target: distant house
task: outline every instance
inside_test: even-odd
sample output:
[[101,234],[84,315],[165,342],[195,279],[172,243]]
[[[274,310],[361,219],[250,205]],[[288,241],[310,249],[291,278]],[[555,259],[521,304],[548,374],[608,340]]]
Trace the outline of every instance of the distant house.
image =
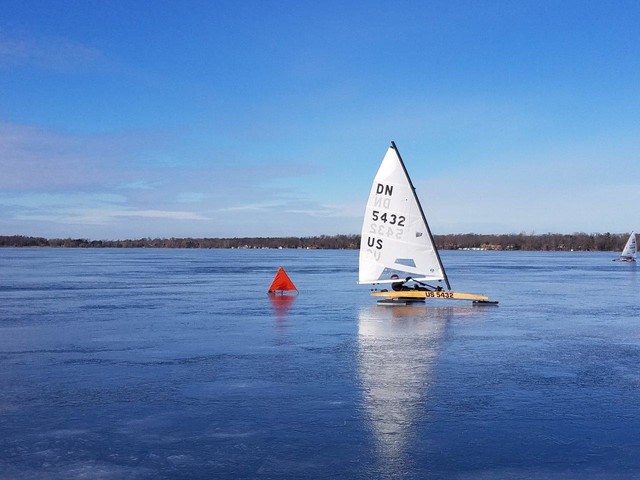
[[485,243],[486,244],[482,244],[480,248],[482,250],[503,250],[503,249],[502,245],[497,244],[493,244]]

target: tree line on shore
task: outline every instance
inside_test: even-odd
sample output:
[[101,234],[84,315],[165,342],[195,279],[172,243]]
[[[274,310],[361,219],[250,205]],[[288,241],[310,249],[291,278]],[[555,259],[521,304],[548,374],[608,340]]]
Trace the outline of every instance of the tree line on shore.
[[[0,237],[0,247],[41,247],[64,248],[244,248],[258,249],[263,248],[276,249],[280,248],[291,249],[358,249],[360,244],[360,235],[324,235],[309,237],[248,237],[226,238],[146,238],[131,240],[90,240],[81,238],[51,239],[18,235]],[[434,237],[438,248],[444,250],[474,249],[489,250],[567,251],[617,251],[622,250],[629,234],[593,233],[553,234],[481,234],[469,233],[440,235]]]

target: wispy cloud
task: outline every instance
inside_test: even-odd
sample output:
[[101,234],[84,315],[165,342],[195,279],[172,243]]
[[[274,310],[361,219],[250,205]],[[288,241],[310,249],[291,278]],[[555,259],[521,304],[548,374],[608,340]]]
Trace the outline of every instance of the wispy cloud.
[[0,123],[0,168],[3,173],[0,177],[0,188],[21,190],[46,187],[51,188],[89,184],[105,179],[105,172],[97,166],[96,157],[105,153],[98,151],[89,156],[83,154],[88,144],[81,142],[79,138],[50,131],[46,129],[9,123]]
[[111,224],[121,219],[133,219],[137,218],[165,220],[208,220],[207,218],[195,212],[183,211],[141,210],[120,210],[98,209],[67,209],[50,212],[45,215],[41,213],[33,213],[19,214],[15,216],[15,220],[24,221],[41,221],[66,224],[99,225]]
[[93,188],[97,185],[112,185],[121,190],[146,190],[155,189],[162,185],[162,179],[149,179],[145,177],[149,171],[140,166],[131,167],[132,159],[138,154],[148,148],[149,143],[156,145],[159,134],[147,132],[112,134],[75,134],[43,127],[6,122],[0,122],[0,188],[9,190],[22,191],[46,190],[70,188]]
[[87,193],[79,192],[57,193],[17,193],[4,193],[0,194],[0,207],[28,210],[28,209],[37,210],[47,209],[47,211],[73,208],[77,208],[78,205],[94,205],[109,206],[126,204],[127,200],[126,196],[108,193]]
[[115,189],[124,190],[154,190],[162,186],[162,182],[135,181],[137,182],[132,182],[116,185]]
[[176,201],[180,203],[200,203],[204,201],[209,198],[211,198],[209,194],[194,192],[184,192],[177,195]]
[[305,206],[285,209],[285,213],[300,214],[310,217],[324,218],[343,217],[355,216],[348,207],[343,205],[317,204],[310,204]]
[[217,209],[218,212],[234,212],[253,211],[253,212],[277,210],[282,204],[275,202],[257,202],[255,203],[250,203],[234,205]]
[[118,211],[106,212],[106,216],[117,217],[122,217],[133,218],[137,217],[148,218],[182,220],[207,220],[208,218],[194,212],[182,211],[145,210],[125,210],[123,211]]
[[271,214],[277,216],[294,215],[298,217],[319,218],[346,217],[360,217],[362,209],[349,204],[326,204],[309,200],[291,199],[287,201],[274,201],[240,204],[214,210],[219,214],[233,213],[235,212]]
[[586,156],[580,155],[576,157],[556,158],[552,162],[539,159],[534,162],[503,167],[499,166],[489,167],[482,171],[416,182],[417,192],[434,233],[493,233],[497,232],[514,233],[522,231],[542,233],[551,232],[571,233],[577,231],[597,232],[602,231],[623,232],[633,228],[635,215],[635,204],[629,201],[640,189],[640,182],[630,178],[619,180],[604,172],[599,175],[600,167]]
[[104,66],[108,63],[105,56],[100,50],[76,43],[61,37],[40,37],[21,35],[15,35],[11,36],[5,31],[0,30],[0,67],[7,66],[27,66],[60,71],[68,71],[88,67]]

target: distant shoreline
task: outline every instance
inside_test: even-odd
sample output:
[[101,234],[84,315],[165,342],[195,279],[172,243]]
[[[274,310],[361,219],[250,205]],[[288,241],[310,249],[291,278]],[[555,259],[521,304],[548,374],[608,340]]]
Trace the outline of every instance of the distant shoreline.
[[[51,239],[18,235],[0,236],[0,247],[86,248],[198,248],[211,249],[215,248],[230,249],[358,249],[360,244],[360,235],[324,235],[308,237],[244,237],[222,238],[146,238],[130,240],[98,240],[62,238]],[[532,251],[621,251],[629,234],[596,233],[592,234],[583,233],[565,234],[479,234],[460,234],[435,235],[436,246],[442,250],[486,250],[509,251],[519,250]]]

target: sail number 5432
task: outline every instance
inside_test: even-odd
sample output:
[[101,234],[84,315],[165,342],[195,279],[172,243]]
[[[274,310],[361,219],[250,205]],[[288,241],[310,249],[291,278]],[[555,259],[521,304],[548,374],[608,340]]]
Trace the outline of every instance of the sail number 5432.
[[404,226],[405,218],[404,216],[398,216],[394,214],[390,214],[384,213],[380,215],[380,211],[374,210],[372,213],[372,219],[375,221],[381,220],[384,223],[388,223],[392,225]]
[[425,293],[425,297],[428,298],[442,298],[453,299],[455,295],[451,292],[437,291],[426,291]]

